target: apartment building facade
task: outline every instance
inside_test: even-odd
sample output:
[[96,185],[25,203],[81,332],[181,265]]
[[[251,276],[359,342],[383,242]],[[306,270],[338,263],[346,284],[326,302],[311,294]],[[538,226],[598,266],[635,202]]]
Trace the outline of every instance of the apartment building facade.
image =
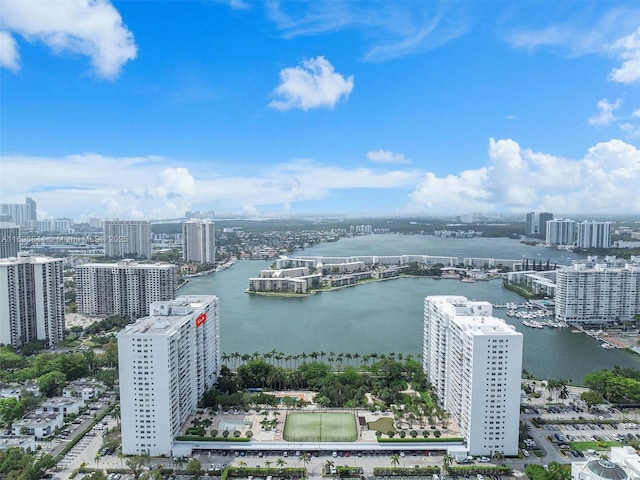
[[457,421],[471,455],[491,455],[498,451],[508,455],[516,455],[518,451],[518,435],[523,336],[502,320],[492,316],[492,305],[487,302],[470,301],[461,296],[432,296],[424,298],[423,368],[442,405]]
[[218,297],[187,295],[168,302],[152,303],[150,315],[127,327],[118,334],[119,376],[121,404],[122,450],[125,455],[148,454],[152,456],[172,455],[174,439],[187,419],[195,410],[204,393],[217,381],[220,365],[219,313]]
[[193,220],[182,222],[183,244],[183,261],[188,262],[214,264],[216,251],[215,242],[215,224],[211,220],[205,219]]
[[82,265],[76,268],[78,312],[87,315],[103,316],[118,315],[136,318],[149,314],[151,302],[172,300],[176,297],[178,282],[178,269],[176,265],[162,263],[152,264],[141,264],[131,260],[124,260],[116,263],[98,263]]
[[610,259],[576,262],[572,266],[559,269],[556,273],[556,287],[555,308],[557,320],[568,323],[597,324],[630,321],[636,314],[640,314],[640,258],[634,257],[623,263]]
[[26,253],[19,253],[17,257],[0,259],[0,343],[19,348],[34,340],[43,340],[48,347],[63,340],[65,323],[64,308],[64,298],[63,260],[44,257],[32,256]]
[[106,220],[103,222],[104,236],[104,248],[106,256],[116,258],[134,258],[151,259],[151,247],[152,235],[150,222],[146,221],[134,221]]

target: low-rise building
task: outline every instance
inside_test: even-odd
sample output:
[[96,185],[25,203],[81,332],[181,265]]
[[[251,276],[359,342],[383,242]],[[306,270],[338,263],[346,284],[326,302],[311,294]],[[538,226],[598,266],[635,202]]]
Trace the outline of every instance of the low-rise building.
[[12,431],[13,435],[33,435],[38,440],[51,437],[55,433],[56,429],[62,428],[64,424],[64,417],[63,413],[46,413],[30,412],[21,419],[12,424]]
[[572,480],[636,480],[640,479],[640,457],[631,446],[625,446],[621,447],[612,447],[608,460],[595,455],[583,461],[572,462],[571,467],[571,474]]
[[74,397],[81,398],[84,402],[96,399],[103,387],[94,382],[74,381],[63,388],[62,395],[64,397]]
[[65,415],[78,415],[85,404],[83,399],[78,397],[53,397],[44,402],[41,406],[42,411],[46,413],[61,413]]
[[36,440],[34,436],[20,435],[15,436],[13,435],[0,435],[0,450],[6,450],[10,448],[22,448],[26,452],[30,453],[35,452],[37,447]]

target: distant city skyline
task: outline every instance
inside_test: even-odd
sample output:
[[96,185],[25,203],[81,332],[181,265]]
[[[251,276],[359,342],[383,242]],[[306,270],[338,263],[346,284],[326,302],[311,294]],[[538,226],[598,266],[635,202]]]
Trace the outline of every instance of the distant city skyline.
[[239,0],[204,2],[149,2],[65,0],[6,0],[0,13],[0,124],[0,203],[23,203],[26,196],[38,200],[38,219],[69,217],[82,221],[95,217],[127,220],[181,218],[187,210],[253,217],[323,215],[379,216],[386,215],[428,216],[459,215],[472,212],[521,216],[530,211],[549,211],[558,216],[640,214],[640,11],[635,0],[609,2],[541,1],[386,2],[382,1],[254,2]]

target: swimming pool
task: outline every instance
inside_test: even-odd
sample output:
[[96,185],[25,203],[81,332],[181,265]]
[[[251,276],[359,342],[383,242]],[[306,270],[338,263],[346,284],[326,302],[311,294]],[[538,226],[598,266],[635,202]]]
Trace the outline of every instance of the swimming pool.
[[246,421],[236,420],[238,421],[230,420],[223,420],[218,424],[218,429],[223,431],[226,430],[233,431],[238,430],[249,429],[253,428],[254,421]]

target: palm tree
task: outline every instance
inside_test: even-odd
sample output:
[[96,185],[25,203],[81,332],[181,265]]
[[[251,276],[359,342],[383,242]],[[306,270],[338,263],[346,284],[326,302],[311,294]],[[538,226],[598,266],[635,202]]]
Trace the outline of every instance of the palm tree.
[[266,460],[265,463],[266,468],[269,469],[273,462],[269,461],[271,460]]
[[400,460],[400,458],[398,454],[395,454],[390,457],[390,459],[392,467],[398,467]]
[[451,464],[453,460],[453,459],[452,455],[448,454],[446,454],[443,458],[443,469],[446,470],[448,469]]
[[496,463],[501,462],[503,461],[505,457],[504,452],[500,451],[496,451],[493,455],[493,459],[494,459]]
[[120,404],[115,404],[112,409],[111,411],[111,415],[117,422],[118,427],[120,426],[121,414]]
[[180,456],[174,458],[174,463],[177,467],[178,470],[182,470],[183,467],[186,463],[186,458],[182,456]]
[[305,475],[306,477],[307,471],[307,467],[311,460],[309,456],[303,452],[298,458],[298,462],[300,463],[304,463],[304,467]]
[[238,464],[240,469],[243,469],[247,467],[247,463],[246,462],[242,460],[242,461],[238,462],[240,463]]
[[276,460],[276,464],[282,471],[286,465],[287,464],[286,461],[285,462],[283,458],[279,458]]
[[99,464],[101,460],[102,456],[100,453],[101,452],[97,452],[94,458],[94,460],[96,464],[96,468],[99,468]]

